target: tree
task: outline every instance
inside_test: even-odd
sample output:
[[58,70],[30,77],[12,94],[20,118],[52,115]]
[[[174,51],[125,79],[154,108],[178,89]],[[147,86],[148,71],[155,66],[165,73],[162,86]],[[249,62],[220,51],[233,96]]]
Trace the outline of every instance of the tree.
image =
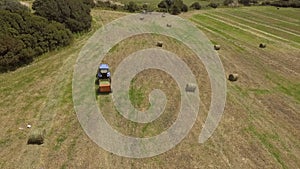
[[147,11],[149,8],[148,4],[146,3],[145,2],[142,6],[142,9]]
[[250,6],[250,0],[238,0],[238,2],[246,6]]
[[180,14],[181,10],[180,12],[179,6],[178,8],[176,5],[173,5],[170,10],[170,11],[172,15],[176,15]]
[[213,8],[217,8],[218,6],[218,4],[212,2],[212,4],[211,2],[208,6],[212,7]]
[[223,4],[226,6],[228,6],[228,5],[233,3],[235,1],[231,0],[224,0]]
[[125,9],[129,11],[130,12],[134,12],[138,10],[139,10],[139,8],[135,2],[131,1],[126,5]]
[[91,6],[86,4],[89,4],[87,0],[35,0],[32,7],[35,11],[36,15],[44,17],[51,21],[56,21],[62,23],[73,32],[77,32],[86,31],[91,27],[92,16],[91,18],[90,12]]
[[90,8],[94,8],[96,4],[95,4],[94,0],[82,0],[84,4],[85,4],[90,6]]
[[201,6],[199,2],[195,2],[189,7],[195,9],[196,10],[200,10],[201,8]]
[[0,8],[6,10],[0,10],[0,72],[4,72],[9,70],[13,70],[23,65],[31,62],[33,58],[39,55],[48,51],[53,50],[59,47],[69,45],[72,40],[72,34],[64,25],[54,21],[49,22],[46,18],[34,15],[26,10],[17,10],[16,12],[12,12],[11,8],[0,6]]
[[166,10],[172,14],[176,15],[181,13],[181,11],[185,12],[189,10],[188,9],[187,5],[184,4],[182,0],[162,0],[158,5],[159,8],[168,9]]
[[0,0],[0,9],[5,10],[7,10],[11,12],[16,12],[29,11],[29,8],[19,3],[19,1],[15,0]]
[[161,8],[168,9],[169,7],[165,0],[163,0],[158,4],[158,8]]
[[181,10],[183,12],[187,12],[188,10],[188,6],[185,4],[183,4]]

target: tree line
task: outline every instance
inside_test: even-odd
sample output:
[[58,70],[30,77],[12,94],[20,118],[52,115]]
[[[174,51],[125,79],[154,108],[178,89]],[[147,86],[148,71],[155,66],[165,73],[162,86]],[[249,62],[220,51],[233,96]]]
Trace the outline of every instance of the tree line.
[[94,5],[92,0],[38,0],[34,1],[33,6],[35,13],[31,13],[29,8],[21,4],[16,0],[0,0],[0,72],[4,72],[14,70],[19,67],[32,62],[34,58],[46,52],[54,50],[58,48],[66,46],[72,43],[73,37],[73,33],[88,31],[91,26],[91,21],[90,10]]

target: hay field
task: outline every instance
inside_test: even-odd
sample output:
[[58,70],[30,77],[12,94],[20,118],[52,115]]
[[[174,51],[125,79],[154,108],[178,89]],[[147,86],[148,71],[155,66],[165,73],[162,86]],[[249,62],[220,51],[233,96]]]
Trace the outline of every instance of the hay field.
[[[80,126],[73,108],[72,97],[72,82],[73,68],[80,50],[92,33],[78,36],[73,44],[66,48],[45,54],[30,65],[11,72],[0,75],[0,119],[3,127],[0,131],[0,168],[135,168],[300,168],[300,162],[300,68],[300,44],[299,40],[300,10],[291,8],[277,10],[271,7],[250,7],[252,8],[222,9],[192,12],[180,16],[191,20],[205,33],[214,44],[220,44],[221,48],[218,52],[227,74],[232,73],[239,73],[239,79],[235,82],[227,82],[227,101],[224,115],[217,129],[209,140],[203,144],[198,144],[197,139],[206,116],[210,101],[210,86],[206,72],[201,62],[197,61],[192,52],[179,42],[167,37],[148,34],[134,37],[123,41],[112,49],[105,59],[112,67],[112,72],[121,58],[137,50],[154,46],[159,39],[164,42],[164,48],[180,55],[192,68],[197,75],[201,98],[203,104],[197,120],[193,128],[185,139],[173,149],[161,155],[144,159],[131,159],[117,156],[104,150],[91,141]],[[132,101],[138,109],[143,110],[148,106],[147,99],[149,90],[160,86],[169,98],[165,114],[156,121],[147,125],[140,125],[124,120],[117,112],[113,112],[111,97],[103,95],[98,96],[99,106],[102,110],[107,110],[104,115],[115,128],[126,134],[135,136],[144,137],[155,135],[171,125],[176,117],[176,106],[178,102],[178,92],[176,88],[171,91],[167,89],[176,86],[169,76],[157,70],[149,70],[139,74],[132,83],[131,94]],[[105,24],[126,14],[117,12],[93,10],[93,31]],[[29,122],[33,128],[46,128],[44,145],[26,145],[30,129],[25,128]],[[267,47],[262,49],[257,46],[261,43],[266,43]],[[18,128],[25,127],[24,131]]]

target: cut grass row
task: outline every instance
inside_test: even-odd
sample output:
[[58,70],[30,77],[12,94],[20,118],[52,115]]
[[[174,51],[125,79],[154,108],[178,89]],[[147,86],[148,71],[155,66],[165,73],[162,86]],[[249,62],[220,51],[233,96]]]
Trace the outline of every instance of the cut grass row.
[[[261,54],[262,52],[267,54],[269,51],[260,50],[259,52],[257,49],[258,48],[257,44],[262,41],[257,41],[256,43],[255,39],[252,43],[247,43],[249,42],[247,39],[241,40],[238,33],[238,35],[232,35],[231,32],[225,31],[210,25],[211,24],[206,24],[204,25],[202,21],[198,26],[200,30],[201,29],[207,31],[217,37],[222,39],[222,41],[226,41],[231,43],[227,44],[234,45],[236,49],[232,49],[236,52],[235,53],[239,51],[239,55],[244,57],[239,58],[241,59],[245,59],[250,63],[257,66],[260,65],[259,68],[265,68],[266,66],[260,63],[265,63],[266,61],[267,63],[270,58]],[[275,60],[274,59],[274,64],[276,61],[276,65],[281,65]],[[192,18],[196,23],[200,22],[201,21],[196,21]],[[280,66],[285,69],[286,69],[285,66]],[[267,40],[263,42],[267,42],[270,44]],[[236,30],[232,32],[236,33]],[[260,55],[260,57],[257,57],[257,55]],[[262,70],[263,73],[266,70]],[[251,35],[251,34],[252,33],[248,34]],[[247,45],[244,44],[249,44]]]
[[[191,20],[195,22],[202,25],[207,28],[219,34],[228,39],[232,39],[234,41],[238,41],[242,44],[244,44],[250,42],[253,44],[257,44],[257,42],[262,42],[262,41],[266,42],[266,41],[265,39],[259,38],[258,37],[254,38],[253,39],[253,34],[247,31],[242,30],[236,27],[225,23],[204,15],[195,15]],[[277,88],[281,90],[278,90],[282,92],[285,94],[294,98],[295,98],[295,100],[299,101],[299,98],[297,96],[299,93],[295,88],[297,89],[298,84],[295,84],[291,82],[288,83],[291,85],[283,84],[277,84],[278,86]],[[253,64],[258,64],[262,62],[260,61],[256,62],[253,58],[251,60],[252,54],[248,54],[244,56],[250,56],[249,61],[254,62]],[[272,80],[275,82],[279,79],[277,78],[276,80]],[[255,45],[253,45],[253,47],[258,47]],[[272,72],[269,69],[268,72]],[[286,79],[282,81],[282,82],[286,81]],[[269,43],[271,41],[267,41]],[[263,71],[266,72],[266,70]]]
[[[279,95],[283,94],[288,97],[297,102],[299,101],[298,94],[299,96],[299,84],[296,82],[287,80],[284,76],[280,75],[274,76],[276,71],[263,64],[266,60],[262,57],[265,52],[267,58],[271,55],[270,51],[258,51],[261,57],[255,57],[255,53],[252,53],[253,47],[252,43],[258,44],[263,39],[251,39],[249,38],[255,34],[252,33],[260,33],[244,30],[248,27],[242,27],[239,25],[234,27],[234,22],[229,20],[233,18],[229,16],[225,23],[217,19],[223,19],[218,15],[225,17],[219,13],[209,11],[204,15],[195,15],[191,20],[198,24],[200,29],[205,28],[204,31],[212,32],[213,36],[221,37],[222,41],[234,41],[245,47],[243,52],[239,53],[244,57],[240,57],[247,60],[260,72],[266,76],[271,75],[271,78],[265,78],[275,84],[275,87],[263,89],[261,88],[249,88],[249,89],[232,84],[228,86],[229,90],[233,90],[235,96],[231,97],[231,92],[228,100],[232,99],[242,107],[249,113],[249,122],[248,127],[245,128],[245,131],[258,140],[258,141],[278,163],[283,168],[289,168],[282,147],[277,145],[284,145],[285,143],[281,141],[280,137],[278,135],[274,135],[271,131],[262,129],[266,126],[259,126],[256,122],[265,121],[267,123],[264,119],[268,119],[268,115],[254,109],[252,105],[248,105],[246,100],[249,100],[250,94],[261,95]],[[245,22],[245,26],[253,26],[250,24]],[[234,43],[229,43],[225,46],[232,46]],[[276,45],[280,45],[282,43],[276,43]],[[238,20],[237,23],[241,23]],[[243,36],[239,35],[243,33]],[[284,44],[288,46],[290,44]],[[264,125],[268,126],[272,124]]]
[[200,15],[195,15],[193,16],[192,21],[205,27],[216,30],[219,33],[226,37],[226,38],[241,42],[241,44],[246,44],[247,42],[251,42],[251,46],[258,46],[257,42],[269,42],[265,39],[263,39],[254,35],[247,31],[242,30],[234,26],[215,20],[207,16],[199,14]]
[[[243,108],[247,113],[247,117],[248,119],[247,124],[243,131],[250,134],[253,137],[257,139],[259,143],[263,145],[266,149],[269,154],[280,164],[282,168],[286,168],[286,166],[285,162],[282,158],[282,154],[281,150],[276,146],[279,144],[284,145],[277,133],[275,134],[271,131],[263,131],[263,127],[256,123],[259,121],[263,121],[268,118],[266,114],[260,112],[260,111],[253,108],[253,103],[249,104],[248,102],[252,99],[249,100],[249,95],[252,89],[248,90],[245,90],[236,85],[234,85],[229,88],[232,89],[230,94],[228,98],[230,101]],[[241,95],[238,99],[235,95]],[[259,130],[256,129],[259,128]],[[260,89],[259,92],[260,94]],[[267,124],[270,125],[272,124]]]
[[[299,34],[291,32],[291,31],[278,28],[277,25],[271,25],[270,27],[270,23],[264,22],[252,18],[256,18],[251,15],[249,15],[246,13],[234,11],[231,11],[227,10],[226,13],[224,12],[218,14],[220,15],[235,21],[239,23],[245,24],[257,29],[270,33],[274,35],[279,36],[284,38],[295,42],[300,43],[300,38]],[[294,29],[297,30],[296,26]]]
[[289,22],[285,20],[281,19],[277,19],[276,17],[271,17],[265,14],[260,13],[255,11],[247,10],[240,10],[240,12],[238,13],[234,13],[235,16],[239,16],[261,24],[265,24],[269,26],[277,27],[284,30],[290,31],[294,33],[300,33],[300,25],[296,24],[293,22]]
[[[280,35],[273,34],[263,30],[248,23],[243,19],[242,21],[228,17],[224,17],[224,14],[219,14],[205,13],[207,14],[202,14],[209,17],[213,20],[220,21],[218,22],[224,23],[242,30],[250,33],[254,36],[256,36],[266,40],[265,42],[269,44],[274,44],[274,42],[281,42],[279,47],[285,46],[289,46],[291,45],[297,48],[298,47],[300,47],[300,43],[296,42],[295,41],[298,41],[300,41],[300,36],[299,36],[296,34],[292,33],[293,35],[290,34],[288,38],[284,37]],[[281,32],[285,35],[288,35],[284,33],[286,32]],[[294,41],[291,41],[291,40],[291,39],[296,40]]]
[[[245,7],[247,8],[242,8],[242,10],[251,11],[264,14],[268,16],[270,16],[275,17],[275,18],[284,20],[297,23],[298,24],[300,24],[299,16],[300,14],[300,10],[296,8],[281,8],[278,11],[276,7]],[[238,10],[240,9],[235,9]]]
[[220,22],[234,27],[250,33],[254,36],[256,36],[267,40],[270,45],[271,41],[273,44],[275,40],[271,38],[273,38],[286,42],[289,40],[285,39],[284,39],[278,36],[273,35],[265,32],[258,29],[253,28],[245,24],[240,23],[224,17],[220,15],[210,14],[212,13],[205,13],[207,14],[202,14],[212,19]]

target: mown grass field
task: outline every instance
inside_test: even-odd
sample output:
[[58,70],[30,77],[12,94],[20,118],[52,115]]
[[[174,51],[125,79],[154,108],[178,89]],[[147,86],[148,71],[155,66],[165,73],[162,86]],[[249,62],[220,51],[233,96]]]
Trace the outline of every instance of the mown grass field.
[[[195,72],[200,86],[200,95],[203,102],[197,121],[187,137],[173,149],[163,154],[151,158],[135,159],[120,157],[110,153],[97,146],[84,132],[79,123],[72,102],[72,78],[74,65],[81,48],[97,28],[127,13],[93,10],[93,28],[90,33],[83,35],[78,35],[71,46],[45,54],[29,65],[12,72],[5,73],[0,75],[0,118],[2,126],[0,133],[0,168],[133,168],[292,168],[300,168],[300,58],[300,9],[264,7],[227,8],[212,10],[194,11],[180,15],[188,19],[200,28],[214,44],[220,44],[221,48],[218,52],[224,66],[226,74],[234,72],[239,73],[239,81],[227,83],[227,100],[224,115],[217,129],[209,140],[203,144],[198,144],[198,136],[206,117],[210,101],[210,89],[205,70],[199,61],[195,60],[192,52],[186,49],[184,45],[173,39],[166,37],[154,35],[143,35],[124,40],[118,45],[112,49],[105,59],[112,65],[112,72],[123,57],[137,50],[150,47],[159,40],[166,42],[163,48],[178,54],[186,63],[191,65]],[[178,94],[176,90],[168,91],[174,84],[166,74],[153,70],[139,74],[132,83],[130,95],[133,102],[141,111],[148,106],[147,101],[149,91],[155,87],[161,87],[170,97],[166,113],[156,121],[147,125],[139,125],[126,121],[116,112],[111,111],[112,107],[111,96],[99,96],[99,107],[103,110],[109,110],[104,115],[115,128],[126,134],[142,137],[155,135],[171,125],[176,116],[176,104],[178,100]],[[45,144],[38,146],[25,144],[30,131],[37,128],[46,128]],[[261,43],[266,43],[267,47],[262,49],[257,46]],[[28,123],[32,125],[32,129],[26,129]],[[152,82],[147,78],[151,76]],[[19,127],[25,128],[21,131]]]

